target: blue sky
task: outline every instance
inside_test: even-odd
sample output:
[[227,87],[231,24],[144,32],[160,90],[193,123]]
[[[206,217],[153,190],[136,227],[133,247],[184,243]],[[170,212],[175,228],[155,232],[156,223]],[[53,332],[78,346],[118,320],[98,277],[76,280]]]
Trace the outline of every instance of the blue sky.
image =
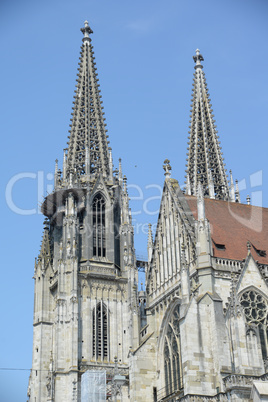
[[192,0],[140,1],[98,0],[33,1],[5,0],[0,4],[0,44],[1,54],[0,75],[1,79],[0,108],[2,183],[1,209],[2,213],[2,278],[0,379],[1,399],[5,402],[17,402],[26,400],[29,371],[8,371],[1,368],[31,368],[34,258],[38,255],[42,233],[43,218],[38,211],[38,203],[51,187],[55,158],[62,162],[62,151],[66,144],[82,35],[80,29],[87,18],[93,31],[93,42],[115,167],[120,156],[128,179],[134,223],[137,234],[135,241],[137,254],[146,255],[146,222],[156,223],[160,192],[164,179],[163,162],[167,157],[171,161],[172,175],[183,186],[194,64],[192,58],[196,49],[200,49],[204,59],[203,63],[227,169],[232,169],[234,176],[245,189],[240,194],[244,202],[248,193],[258,205],[268,206],[267,120],[268,86],[267,73],[268,3],[264,0]]

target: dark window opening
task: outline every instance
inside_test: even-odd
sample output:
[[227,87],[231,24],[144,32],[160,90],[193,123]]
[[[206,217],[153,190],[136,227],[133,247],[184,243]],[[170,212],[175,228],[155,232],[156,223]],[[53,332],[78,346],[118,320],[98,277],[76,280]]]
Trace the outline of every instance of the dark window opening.
[[156,402],[157,402],[157,387],[153,387],[153,401]]
[[107,310],[105,305],[101,301],[93,311],[93,315],[92,317],[93,323],[92,327],[93,333],[93,340],[92,344],[93,348],[93,356],[97,358],[102,360],[107,359],[108,355],[108,327]]
[[103,197],[101,194],[97,194],[93,201],[93,256],[103,257],[107,256],[106,255],[106,247],[105,224],[105,202]]

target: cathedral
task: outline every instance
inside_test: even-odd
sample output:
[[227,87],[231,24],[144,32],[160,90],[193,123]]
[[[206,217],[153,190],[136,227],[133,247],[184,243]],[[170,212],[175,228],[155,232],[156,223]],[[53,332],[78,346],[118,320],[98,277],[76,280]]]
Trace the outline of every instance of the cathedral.
[[[108,139],[92,43],[92,31],[86,20],[84,25],[77,80],[67,148],[63,152],[62,170],[56,160],[53,192],[44,199],[42,211],[45,217],[41,249],[34,268],[33,358],[28,388],[28,402],[42,402],[129,401],[133,402],[182,401],[268,401],[268,209],[251,205],[250,196],[245,204],[241,203],[238,185],[233,179],[232,172],[227,175],[202,64],[204,60],[198,49],[194,56],[194,73],[185,187],[181,188],[177,180],[171,176],[170,160],[165,159],[163,166],[165,178],[155,235],[148,224],[148,260],[142,262],[135,257],[134,234],[126,179],[120,162],[115,170]],[[138,274],[140,270],[145,272],[145,290],[138,290]]]

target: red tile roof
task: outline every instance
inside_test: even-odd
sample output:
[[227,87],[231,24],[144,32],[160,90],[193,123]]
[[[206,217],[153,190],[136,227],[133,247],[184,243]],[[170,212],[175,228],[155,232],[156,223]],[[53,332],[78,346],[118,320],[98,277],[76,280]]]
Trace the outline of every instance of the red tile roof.
[[[259,260],[259,263],[268,264],[268,208],[264,208],[248,205],[219,200],[214,200],[205,198],[205,206],[206,218],[210,221],[211,235],[213,242],[213,254],[215,257],[238,260],[242,260],[246,258],[247,254],[247,242],[249,241],[251,245],[251,252],[255,260]],[[196,197],[186,195],[186,199],[195,219],[197,219],[197,206]]]

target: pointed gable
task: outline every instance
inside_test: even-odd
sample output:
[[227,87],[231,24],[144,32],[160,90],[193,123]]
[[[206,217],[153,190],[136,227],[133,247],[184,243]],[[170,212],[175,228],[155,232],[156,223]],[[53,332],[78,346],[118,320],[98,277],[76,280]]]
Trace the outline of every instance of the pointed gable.
[[180,188],[178,181],[174,179],[170,178],[170,174],[165,173],[166,177],[164,185],[160,207],[154,244],[152,250],[152,257],[148,267],[147,280],[149,284],[149,290],[150,294],[161,287],[165,283],[172,285],[174,278],[178,278],[181,264],[181,247],[187,247],[187,261],[194,260],[195,244],[194,221],[191,211]]
[[91,194],[91,202],[92,200],[99,191],[106,199],[109,203],[111,202],[111,198],[107,187],[103,178],[102,174],[99,174],[99,175],[93,188]]
[[263,292],[263,293],[268,294],[268,288],[265,281],[262,276],[258,267],[251,253],[247,256],[247,257],[237,285],[237,293],[239,293],[245,289],[250,287],[253,286],[257,288]]

